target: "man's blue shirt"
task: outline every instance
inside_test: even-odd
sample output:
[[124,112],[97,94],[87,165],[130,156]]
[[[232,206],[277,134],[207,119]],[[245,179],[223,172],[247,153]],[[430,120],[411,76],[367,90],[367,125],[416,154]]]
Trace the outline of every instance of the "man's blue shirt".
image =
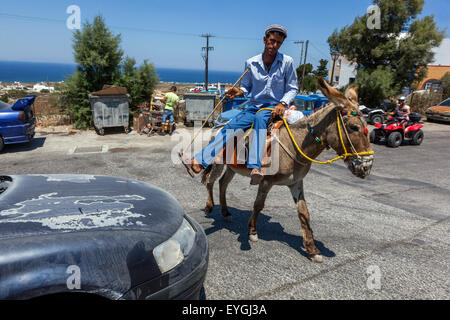
[[241,88],[244,92],[245,97],[251,94],[250,102],[254,105],[259,106],[263,104],[268,104],[274,106],[278,104],[282,101],[289,105],[293,101],[298,91],[298,83],[293,61],[291,57],[278,52],[276,57],[268,73],[263,62],[262,54],[257,55],[247,60],[245,64],[245,69],[251,67],[250,71],[241,79]]

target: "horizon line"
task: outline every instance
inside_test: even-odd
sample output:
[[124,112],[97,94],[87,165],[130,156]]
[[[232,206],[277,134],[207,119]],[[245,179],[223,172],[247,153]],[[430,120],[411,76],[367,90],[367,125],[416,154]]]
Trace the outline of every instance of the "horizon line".
[[[36,61],[6,60],[0,59],[0,62],[11,62],[22,63],[51,64],[67,65],[71,65],[75,66],[79,64],[75,63],[63,62],[56,62],[40,61]],[[184,70],[201,71],[205,71],[205,69],[195,69],[189,68],[173,67],[157,66],[153,64],[156,70],[157,69],[163,69]],[[209,71],[230,72],[240,72],[243,70],[227,70],[209,69]],[[141,64],[136,63],[137,67]]]

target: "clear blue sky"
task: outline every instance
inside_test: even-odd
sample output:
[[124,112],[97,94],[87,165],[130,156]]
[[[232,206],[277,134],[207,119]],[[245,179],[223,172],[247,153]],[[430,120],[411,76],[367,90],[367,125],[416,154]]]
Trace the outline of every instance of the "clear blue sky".
[[[179,1],[175,0],[99,0],[95,1],[77,0],[20,0],[2,0],[0,8],[0,60],[73,63],[72,42],[72,30],[67,30],[65,22],[69,16],[66,12],[68,5],[78,5],[81,9],[81,21],[92,21],[96,15],[102,15],[108,27],[115,33],[120,33],[125,54],[136,59],[139,63],[147,59],[158,67],[202,69],[204,64],[201,54],[201,47],[205,45],[205,39],[199,36],[205,33],[216,35],[209,44],[215,47],[210,54],[210,70],[242,71],[245,59],[262,52],[263,47],[262,37],[266,26],[275,23],[284,25],[288,31],[288,36],[280,51],[289,55],[298,63],[300,56],[300,47],[292,42],[296,40],[311,40],[308,61],[316,66],[321,58],[329,60],[327,39],[334,29],[343,27],[352,23],[355,17],[363,15],[372,1],[368,0],[312,0],[279,1],[255,0],[228,1],[202,0]],[[426,0],[423,15],[434,15],[439,27],[450,32],[450,0]]]

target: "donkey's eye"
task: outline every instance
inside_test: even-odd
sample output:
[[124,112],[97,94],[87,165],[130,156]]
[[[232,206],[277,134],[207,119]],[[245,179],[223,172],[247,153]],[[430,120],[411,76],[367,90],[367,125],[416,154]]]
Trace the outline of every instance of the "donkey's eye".
[[350,125],[349,128],[350,132],[358,132],[360,128],[360,126],[358,125]]

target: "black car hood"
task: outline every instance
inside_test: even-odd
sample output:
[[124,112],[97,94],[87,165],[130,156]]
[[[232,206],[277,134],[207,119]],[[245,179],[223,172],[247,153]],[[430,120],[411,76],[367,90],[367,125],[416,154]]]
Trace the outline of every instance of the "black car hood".
[[138,230],[154,232],[170,236],[181,223],[184,210],[170,194],[158,188],[143,182],[115,177],[87,175],[16,175],[11,177],[12,181],[4,192],[0,194],[0,239],[6,238],[62,232],[75,232],[117,230]]
[[161,275],[152,253],[153,248],[171,237],[181,225],[184,216],[184,211],[176,199],[166,192],[147,183],[116,177],[81,175],[16,175],[7,177],[0,175],[0,292],[0,299],[20,298],[24,299],[68,290],[67,284],[70,268],[75,265],[81,272],[81,290],[111,298],[117,298],[135,286]]

